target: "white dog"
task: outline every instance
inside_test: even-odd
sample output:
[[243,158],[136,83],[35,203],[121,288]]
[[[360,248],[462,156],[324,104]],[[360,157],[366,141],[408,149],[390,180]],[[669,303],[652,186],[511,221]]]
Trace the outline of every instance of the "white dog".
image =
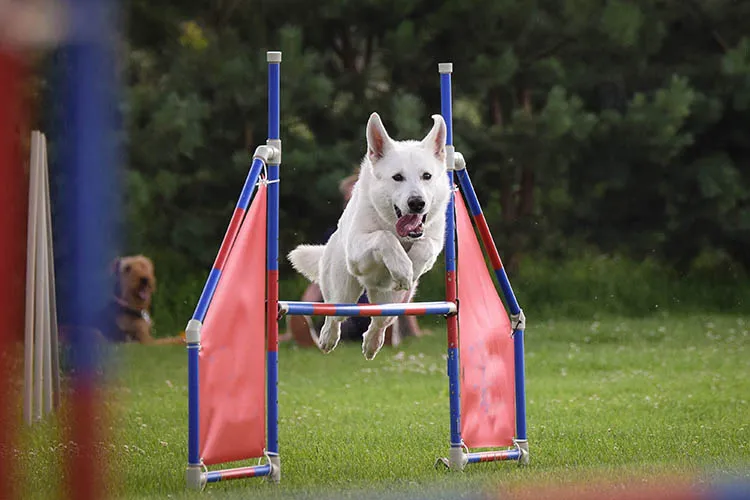
[[[301,245],[290,252],[288,257],[295,269],[312,281],[319,283],[324,301],[331,303],[355,303],[365,289],[372,304],[406,302],[412,299],[419,278],[433,266],[444,245],[445,213],[451,191],[446,176],[445,150],[446,126],[441,115],[433,115],[434,125],[424,140],[394,141],[389,137],[378,114],[374,112],[369,119],[366,131],[368,151],[362,162],[359,177],[353,189],[351,199],[339,220],[337,229],[325,245]],[[366,359],[373,359],[384,343],[385,330],[396,317],[373,317],[363,339],[362,349]],[[327,317],[319,337],[319,347],[326,353],[332,351],[339,342],[342,317]]]

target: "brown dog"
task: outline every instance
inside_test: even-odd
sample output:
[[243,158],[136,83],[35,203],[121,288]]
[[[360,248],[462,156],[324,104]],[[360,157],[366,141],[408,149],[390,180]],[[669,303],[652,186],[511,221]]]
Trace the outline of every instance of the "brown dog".
[[156,280],[153,262],[148,258],[142,255],[119,257],[113,264],[113,271],[116,283],[112,299],[101,313],[95,326],[104,337],[113,342],[136,342],[144,344],[183,344],[185,339],[181,336],[156,339],[152,335],[152,321],[150,315],[152,297],[156,289]]

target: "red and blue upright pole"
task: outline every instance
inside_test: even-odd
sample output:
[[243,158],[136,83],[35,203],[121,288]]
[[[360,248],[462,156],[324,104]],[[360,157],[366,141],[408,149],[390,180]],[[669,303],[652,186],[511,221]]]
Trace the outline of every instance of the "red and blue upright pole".
[[[453,162],[454,154],[452,118],[452,63],[440,63],[439,67],[441,94],[441,114],[446,124],[446,161],[448,169],[447,175],[451,193],[446,211],[445,247],[446,289],[446,301],[450,303],[457,303],[456,258],[456,239]],[[465,464],[461,434],[459,356],[458,323],[458,315],[447,316],[448,353],[447,366],[449,381],[450,423],[450,454],[449,463],[451,468],[461,470]]]
[[279,225],[279,168],[281,161],[280,118],[280,74],[281,52],[272,51],[267,53],[268,70],[268,145],[278,151],[269,162],[267,169],[268,195],[267,214],[267,282],[266,302],[267,306],[266,317],[267,340],[267,451],[272,467],[271,479],[278,482],[280,478],[280,467],[278,431],[278,304],[278,247]]

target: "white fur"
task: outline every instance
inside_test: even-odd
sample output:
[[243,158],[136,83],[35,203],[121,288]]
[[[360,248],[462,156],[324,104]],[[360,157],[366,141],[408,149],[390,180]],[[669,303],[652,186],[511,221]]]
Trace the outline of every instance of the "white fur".
[[[320,285],[324,301],[332,303],[355,303],[365,288],[371,304],[411,301],[420,277],[432,268],[444,245],[445,211],[450,194],[445,165],[445,123],[440,115],[433,115],[434,125],[424,140],[393,141],[388,135],[377,112],[369,117],[366,132],[368,149],[350,200],[339,220],[337,229],[325,245],[300,245],[287,256],[296,270]],[[394,206],[403,214],[409,213],[409,198],[420,197],[425,204],[421,214],[427,214],[421,237],[400,237],[396,230],[397,215]],[[386,329],[396,317],[373,317],[370,326],[363,336],[363,353],[367,359],[373,359],[383,345]],[[331,352],[339,342],[341,317],[327,317],[319,337],[319,347],[325,352]],[[398,173],[403,177],[400,181],[393,179]]]
[[324,245],[299,245],[289,254],[289,258],[294,268],[308,279],[314,282],[318,281],[319,271],[319,266],[323,253]]

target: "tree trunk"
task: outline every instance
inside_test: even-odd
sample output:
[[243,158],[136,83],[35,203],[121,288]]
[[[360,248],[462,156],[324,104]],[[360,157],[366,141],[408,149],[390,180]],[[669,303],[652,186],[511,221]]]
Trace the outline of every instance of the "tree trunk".
[[[515,218],[515,207],[513,201],[513,174],[500,179],[500,188],[501,194],[500,198],[501,214],[502,220],[505,227],[509,226]],[[493,89],[490,95],[490,109],[489,109],[491,124],[498,125],[502,128],[503,124],[503,111],[499,96],[499,90]]]
[[502,108],[498,94],[497,90],[492,92],[491,103],[491,110],[493,123],[502,127],[503,125],[503,117]]
[[[512,275],[519,271],[523,255],[529,244],[531,227],[530,223],[534,208],[535,175],[533,166],[527,162],[521,167],[520,184],[517,194],[515,216],[511,225],[513,234],[512,240],[514,243],[510,249],[510,253],[506,267],[507,272]],[[521,92],[522,105],[524,110],[531,117],[533,112],[530,89],[526,88]]]
[[254,135],[252,126],[250,121],[245,121],[244,132],[245,148],[252,154],[256,145],[254,139]]

